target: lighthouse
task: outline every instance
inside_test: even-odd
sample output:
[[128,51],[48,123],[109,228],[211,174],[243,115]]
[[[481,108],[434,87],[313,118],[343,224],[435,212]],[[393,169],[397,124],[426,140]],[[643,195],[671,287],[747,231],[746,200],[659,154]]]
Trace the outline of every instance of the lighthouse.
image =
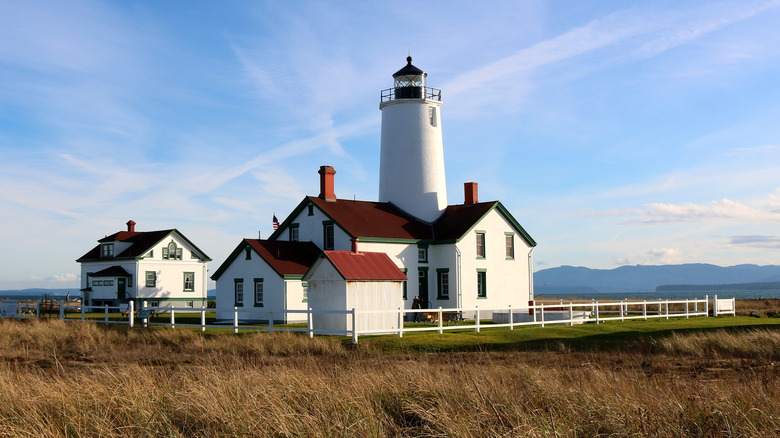
[[381,92],[380,108],[382,112],[379,196],[379,202],[390,202],[407,213],[423,221],[433,223],[447,207],[446,185],[441,120],[441,90],[426,87],[427,73],[413,65],[409,55],[407,65],[393,74],[394,87]]

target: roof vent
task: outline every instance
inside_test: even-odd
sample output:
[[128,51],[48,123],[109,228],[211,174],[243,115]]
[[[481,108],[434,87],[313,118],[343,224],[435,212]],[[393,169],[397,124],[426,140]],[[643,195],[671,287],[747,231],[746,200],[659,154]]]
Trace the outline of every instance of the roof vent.
[[135,232],[135,228],[136,222],[132,220],[130,220],[126,223],[127,227],[127,231],[131,233]]

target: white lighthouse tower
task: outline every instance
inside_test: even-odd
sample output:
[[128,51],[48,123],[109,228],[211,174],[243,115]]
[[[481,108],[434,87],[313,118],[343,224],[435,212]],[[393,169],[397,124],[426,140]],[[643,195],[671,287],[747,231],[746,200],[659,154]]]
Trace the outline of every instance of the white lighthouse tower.
[[440,90],[426,87],[426,73],[412,65],[411,55],[407,60],[407,65],[393,75],[395,88],[382,90],[380,108],[382,114],[379,201],[392,203],[410,215],[427,222],[434,222],[447,206],[446,186],[440,110],[442,105]]

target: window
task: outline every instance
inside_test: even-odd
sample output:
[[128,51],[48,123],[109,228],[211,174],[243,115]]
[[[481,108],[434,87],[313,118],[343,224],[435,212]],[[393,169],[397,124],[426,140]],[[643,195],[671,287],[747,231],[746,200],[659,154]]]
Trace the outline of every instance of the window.
[[328,221],[323,223],[323,230],[324,248],[322,249],[329,250],[334,250],[334,226],[333,222]]
[[235,306],[243,306],[244,297],[243,284],[243,279],[234,279],[234,288]]
[[264,284],[262,278],[254,278],[254,305],[259,307],[263,307],[264,293]]
[[514,259],[514,237],[513,233],[505,233],[506,249],[506,258],[509,259]]
[[156,287],[156,272],[152,271],[146,271],[146,282],[145,286],[148,287]]
[[150,301],[149,303],[149,307],[156,308],[160,307],[160,302],[158,301]]
[[[402,295],[403,300],[407,300],[407,290],[408,276],[406,281],[405,279],[403,282],[403,297]],[[401,268],[401,270],[406,276],[407,274],[407,268]]]
[[94,286],[101,286],[103,285],[103,281],[101,280],[94,280],[93,283]]
[[250,247],[246,247],[245,250],[245,259],[247,260],[251,260],[251,249]]
[[195,285],[195,279],[194,272],[184,272],[184,291],[194,291]]
[[114,255],[114,247],[113,243],[107,243],[101,245],[102,253],[101,251],[101,256],[104,257],[113,257]]
[[289,241],[299,241],[299,228],[298,224],[291,224],[289,230]]
[[167,246],[168,247],[163,247],[162,252],[163,252],[162,257],[164,259],[177,259],[182,260],[182,248],[178,248],[175,242],[171,241]]
[[114,280],[104,280],[103,282],[103,286],[113,286],[114,284]]
[[449,299],[449,282],[448,273],[449,269],[437,269],[438,299]]
[[308,204],[307,208],[308,210],[308,216],[313,216],[314,214],[313,204]]
[[308,300],[308,283],[306,282],[302,282],[303,301],[303,302],[307,302]]
[[437,126],[436,113],[436,108],[432,106],[430,107],[429,108],[429,121],[431,126],[435,127]]
[[194,306],[193,307],[194,302],[192,301],[185,301],[185,307],[189,308],[193,308]]
[[476,234],[476,252],[477,258],[486,258],[485,236],[485,231],[479,232],[479,230]]
[[486,270],[478,270],[477,275],[477,294],[478,298],[486,298]]
[[131,274],[128,278],[127,282],[127,286],[130,287],[134,286],[133,285],[133,277]]
[[428,260],[428,248],[426,247],[418,247],[418,262],[427,262]]

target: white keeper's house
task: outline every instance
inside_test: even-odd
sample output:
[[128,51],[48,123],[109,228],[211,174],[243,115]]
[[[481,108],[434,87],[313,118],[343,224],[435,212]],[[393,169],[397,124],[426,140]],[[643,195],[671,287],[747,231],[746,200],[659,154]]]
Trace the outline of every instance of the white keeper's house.
[[120,231],[99,239],[97,245],[77,260],[81,265],[82,290],[85,305],[98,306],[119,306],[133,301],[137,309],[144,300],[151,307],[187,307],[197,309],[207,306],[207,264],[211,259],[176,229],[149,231],[135,231],[135,221],[129,220],[125,231]]
[[[335,193],[335,169],[330,166],[320,166],[319,196],[306,196],[268,239],[284,246],[307,242],[328,253],[328,260],[334,260],[334,252],[383,253],[409,278],[402,286],[402,306],[410,308],[414,297],[419,296],[425,307],[499,309],[527,307],[533,298],[532,253],[536,243],[500,201],[479,202],[477,182],[465,182],[463,203],[448,204],[447,199],[442,135],[441,90],[426,87],[427,74],[413,65],[409,56],[406,66],[393,75],[394,87],[381,92],[380,108],[382,112],[379,201],[362,201],[338,198]],[[263,288],[262,303],[257,302],[259,296],[245,294],[246,286],[255,278],[266,278],[259,267],[256,272],[233,268],[229,265],[247,262],[237,255],[248,245],[245,239],[212,278],[217,280],[217,307],[254,306],[289,294],[292,284]],[[315,296],[311,283],[317,276],[310,276],[308,303],[313,310],[324,305]],[[360,258],[350,257],[351,264],[360,263]],[[274,262],[263,257],[267,265]],[[489,319],[490,312],[480,314]],[[290,281],[303,281],[289,276]],[[311,262],[322,259],[314,257]]]

